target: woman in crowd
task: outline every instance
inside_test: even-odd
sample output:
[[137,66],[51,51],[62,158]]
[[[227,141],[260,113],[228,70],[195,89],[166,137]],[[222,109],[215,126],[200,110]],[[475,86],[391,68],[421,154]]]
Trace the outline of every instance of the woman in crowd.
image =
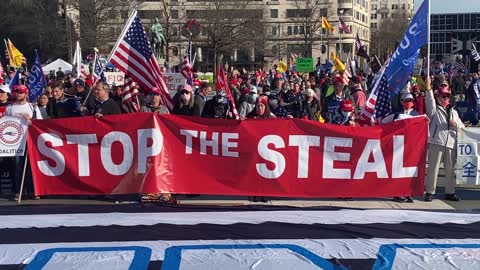
[[311,120],[318,121],[320,116],[321,109],[318,101],[315,96],[315,91],[312,89],[307,89],[306,92],[306,108],[308,119]]
[[262,96],[259,96],[255,104],[255,108],[252,112],[247,115],[247,118],[260,119],[276,118],[276,116],[271,112],[268,101],[268,97],[264,95],[260,95]]
[[193,116],[194,99],[193,94],[193,90],[191,86],[187,84],[184,84],[180,89],[179,93],[180,99],[178,99],[174,105],[173,109],[172,114],[178,115]]
[[152,112],[160,114],[169,114],[168,108],[161,104],[161,101],[160,90],[157,88],[155,86],[149,94],[148,98],[149,100],[146,105],[142,106],[140,111],[143,112]]

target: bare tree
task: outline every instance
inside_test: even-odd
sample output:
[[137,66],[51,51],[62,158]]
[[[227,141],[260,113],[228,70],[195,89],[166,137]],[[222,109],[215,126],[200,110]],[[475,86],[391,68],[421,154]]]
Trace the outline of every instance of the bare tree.
[[408,26],[411,15],[405,14],[399,12],[397,13],[392,13],[390,17],[383,20],[377,29],[372,29],[371,34],[371,43],[370,53],[375,54],[379,57],[381,62],[385,61],[393,52],[396,48],[394,47],[401,41]]
[[66,44],[64,39],[65,33],[64,21],[58,12],[58,6],[54,1],[46,0],[5,0],[0,2],[0,16],[3,20],[0,20],[0,35],[4,38],[10,38],[14,44],[25,56],[30,64],[32,60],[35,48],[37,49],[43,61],[50,58],[63,57],[67,55],[66,49]]
[[120,25],[127,20],[129,16],[129,12],[133,9],[134,5],[138,4],[143,1],[117,0],[65,0],[66,3],[71,5],[79,11],[80,27],[81,34],[80,35],[82,46],[84,48],[94,49],[92,47],[98,47],[107,50],[110,48],[112,42],[117,38],[120,33],[121,29]]
[[263,11],[263,5],[251,0],[240,0],[236,1],[230,0],[205,0],[202,4],[204,8],[200,11],[192,11],[186,15],[188,19],[196,19],[202,26],[206,34],[205,38],[199,38],[201,42],[207,45],[213,51],[214,67],[214,72],[216,72],[220,57],[223,53],[229,53],[233,50],[239,48],[252,46],[255,36],[261,35],[263,30],[259,31],[256,27],[261,24]]
[[294,23],[299,35],[302,37],[304,43],[303,46],[303,52],[302,56],[307,57],[312,57],[312,48],[314,41],[318,40],[320,37],[322,29],[322,16],[327,18],[327,6],[330,2],[327,0],[317,1],[319,0],[294,0],[292,6],[296,8],[287,10],[287,16],[292,23]]

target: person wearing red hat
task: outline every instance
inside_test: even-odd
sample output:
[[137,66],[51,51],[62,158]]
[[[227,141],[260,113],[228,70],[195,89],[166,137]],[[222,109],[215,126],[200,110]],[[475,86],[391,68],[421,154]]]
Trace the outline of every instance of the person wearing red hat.
[[352,101],[348,99],[345,99],[340,102],[339,107],[337,110],[337,113],[335,113],[331,123],[337,125],[351,126],[355,126],[354,111],[354,105]]
[[268,96],[264,95],[260,95],[257,99],[255,103],[255,109],[247,115],[247,118],[260,119],[276,118],[276,116],[272,113],[270,109],[268,100]]
[[349,100],[353,103],[351,96],[347,94],[344,90],[345,85],[342,77],[338,76],[334,76],[332,84],[333,84],[334,92],[329,96],[325,99],[324,106],[322,106],[322,111],[324,115],[327,122],[335,124],[340,121],[334,119],[339,119],[343,117],[340,115],[340,105],[343,100]]
[[160,114],[169,114],[168,108],[161,104],[161,93],[159,89],[160,88],[154,87],[147,97],[147,103],[141,107],[140,112],[152,112]]
[[187,84],[185,84],[180,87],[180,89],[178,93],[180,97],[179,99],[175,101],[174,107],[172,111],[172,114],[189,116],[193,116],[194,99],[193,94],[193,90],[191,86]]
[[[14,85],[13,90],[13,95],[15,99],[15,102],[7,106],[5,113],[5,116],[11,116],[20,118],[24,123],[31,123],[31,120],[36,119],[43,119],[41,113],[36,105],[28,102],[28,88],[23,85]],[[23,156],[17,156],[16,159],[15,173],[13,186],[16,193],[16,198],[17,200],[20,193],[20,186],[22,178],[23,171],[22,169],[26,160],[25,155]],[[34,192],[33,187],[33,183],[31,175],[31,169],[28,165],[25,177],[25,194],[32,195]]]
[[427,171],[424,200],[428,202],[432,201],[435,192],[440,164],[443,161],[446,178],[445,189],[445,200],[458,201],[461,199],[455,194],[455,188],[456,180],[453,172],[454,166],[456,141],[458,130],[465,127],[460,118],[457,112],[450,104],[451,94],[449,86],[447,82],[441,82],[439,87],[434,94],[431,88],[431,82],[428,78],[426,81],[426,94],[425,98],[426,114],[429,120],[428,157],[429,165]]
[[39,111],[37,107],[32,104],[28,102],[28,88],[23,85],[15,85],[13,88],[13,94],[15,102],[7,106],[6,113],[7,116],[13,116],[22,118],[24,120],[29,121],[33,119],[42,119],[41,113]]
[[414,84],[411,88],[411,94],[413,95],[414,99],[414,108],[419,114],[420,115],[425,114],[425,94],[422,90],[422,93],[419,89],[418,84]]
[[366,103],[366,96],[361,86],[361,82],[358,76],[354,76],[350,78],[349,79],[348,86],[350,89],[350,94],[352,97],[354,102],[355,108],[355,114],[358,114],[365,105]]

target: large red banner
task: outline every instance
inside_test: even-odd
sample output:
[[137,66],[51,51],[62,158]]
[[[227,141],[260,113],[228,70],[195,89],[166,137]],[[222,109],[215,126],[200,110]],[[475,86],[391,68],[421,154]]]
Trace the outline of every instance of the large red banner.
[[273,119],[240,121],[184,117],[146,113],[109,116],[99,119],[91,117],[34,121],[29,129],[28,144],[36,194],[41,195],[155,193],[159,192],[206,194],[296,197],[374,197],[419,195],[423,194],[426,157],[427,133],[427,121],[424,117],[410,119],[373,127],[351,127],[330,125],[304,120]]

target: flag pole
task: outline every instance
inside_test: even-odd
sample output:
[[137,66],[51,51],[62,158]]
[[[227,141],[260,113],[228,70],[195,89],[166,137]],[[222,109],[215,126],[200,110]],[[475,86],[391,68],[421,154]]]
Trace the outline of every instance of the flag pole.
[[430,0],[426,0],[424,1],[428,1],[428,14],[427,23],[428,27],[427,32],[427,72],[426,76],[429,77],[430,75],[430,37],[430,27],[431,27],[430,23],[431,17],[430,13],[431,11]]
[[20,205],[23,192],[25,178],[26,170],[28,159],[28,151],[26,146],[25,148],[25,158],[24,163],[22,176],[20,189],[18,198],[18,202]]
[[[107,59],[106,63],[109,63],[112,56],[115,51],[118,47],[120,43],[123,39],[127,32],[129,27],[135,18],[137,14],[137,9],[135,8],[126,23],[119,38],[116,42],[115,46],[112,49]],[[92,91],[93,90],[90,90],[87,95],[84,102],[83,101],[83,105],[84,107],[86,103]],[[101,70],[99,74],[101,74],[104,72],[106,64],[104,65],[103,65]],[[93,84],[94,85],[97,83],[100,78],[100,76],[95,79],[95,80]]]
[[[11,65],[10,65],[12,62],[12,56],[11,56],[9,47],[7,42],[5,38],[4,41],[5,45],[9,58],[9,63],[8,63],[11,68]],[[14,68],[16,69],[15,66]]]

